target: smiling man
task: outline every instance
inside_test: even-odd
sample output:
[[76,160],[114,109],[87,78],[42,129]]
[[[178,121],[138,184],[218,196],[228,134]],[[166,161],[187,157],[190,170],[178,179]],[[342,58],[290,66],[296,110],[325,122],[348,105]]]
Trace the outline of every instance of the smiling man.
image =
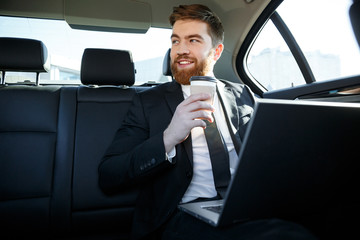
[[[296,224],[276,219],[266,219],[235,224],[225,228],[214,228],[178,210],[178,204],[203,199],[221,198],[214,183],[213,171],[208,147],[204,132],[208,122],[213,122],[215,118],[227,148],[228,161],[226,170],[232,173],[238,159],[238,150],[253,109],[255,99],[249,88],[244,85],[217,79],[218,94],[215,95],[213,106],[206,101],[211,97],[203,93],[190,95],[189,79],[193,76],[214,76],[213,69],[223,50],[223,41],[224,31],[220,20],[207,6],[195,4],[175,7],[169,19],[173,29],[171,37],[171,69],[175,80],[136,94],[127,115],[105,155],[99,167],[99,184],[105,193],[113,194],[135,186],[140,189],[133,220],[133,239],[290,239],[315,239],[306,229]],[[228,104],[221,104],[221,99]]]
[[[188,85],[191,76],[213,76],[213,68],[215,63],[220,57],[223,50],[222,37],[223,39],[222,31],[220,31],[214,40],[214,43],[208,31],[208,26],[205,22],[189,20],[179,20],[175,21],[175,15],[171,21],[173,21],[173,33],[171,37],[172,44],[171,55],[172,62],[171,66],[171,70],[176,81],[181,84]],[[222,28],[220,24],[219,28]]]

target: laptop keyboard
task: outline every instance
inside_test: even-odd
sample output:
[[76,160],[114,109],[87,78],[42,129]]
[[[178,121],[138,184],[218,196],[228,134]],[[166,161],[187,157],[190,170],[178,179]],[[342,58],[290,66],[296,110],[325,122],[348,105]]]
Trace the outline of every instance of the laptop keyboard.
[[223,205],[214,205],[212,206],[203,206],[202,208],[216,213],[220,213],[222,211]]

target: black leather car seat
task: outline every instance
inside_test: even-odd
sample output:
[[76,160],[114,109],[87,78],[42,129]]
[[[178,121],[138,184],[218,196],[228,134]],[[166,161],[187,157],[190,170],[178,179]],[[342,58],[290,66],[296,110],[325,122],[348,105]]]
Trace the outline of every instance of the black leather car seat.
[[83,85],[78,88],[77,103],[77,112],[73,174],[72,198],[72,220],[73,228],[84,232],[95,231],[107,231],[110,235],[113,230],[119,231],[115,234],[119,236],[128,234],[131,228],[132,214],[137,194],[137,190],[125,192],[121,195],[107,196],[102,192],[98,185],[98,166],[103,155],[110,144],[130,105],[136,89],[131,87],[135,81],[135,72],[130,51],[106,49],[85,49],[82,60],[81,69],[81,81]]
[[170,76],[172,79],[171,64],[171,60],[170,55],[171,49],[168,49],[164,57],[163,64],[163,69],[162,71],[164,76]]
[[[3,84],[0,88],[0,110],[0,227],[10,231],[14,229],[22,231],[11,232],[14,234],[29,231],[43,233],[50,228],[52,212],[52,200],[55,180],[57,182],[56,171],[57,147],[59,143],[58,121],[61,116],[58,110],[60,105],[61,91],[61,86],[46,86],[8,85]],[[30,39],[0,38],[0,70],[5,71],[17,71],[42,72],[47,70],[46,64],[47,60],[46,47],[42,42]]]

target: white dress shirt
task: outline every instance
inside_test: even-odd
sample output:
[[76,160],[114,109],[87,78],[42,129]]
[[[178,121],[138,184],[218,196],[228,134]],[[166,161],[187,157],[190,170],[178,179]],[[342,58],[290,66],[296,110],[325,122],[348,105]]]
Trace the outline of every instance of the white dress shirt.
[[[211,198],[216,196],[217,192],[215,188],[211,162],[203,128],[199,127],[191,129],[191,133],[193,152],[193,175],[192,180],[182,199],[182,203],[194,200],[199,197],[206,198]],[[229,153],[230,169],[231,175],[233,175],[238,158],[234,145],[231,138],[225,118],[224,113],[217,95],[215,93],[214,102],[214,109],[215,107],[214,115],[218,126],[227,146]],[[185,99],[190,95],[190,85],[182,85],[183,94]],[[218,88],[223,88],[224,84],[218,81]],[[175,152],[171,155],[175,155]]]

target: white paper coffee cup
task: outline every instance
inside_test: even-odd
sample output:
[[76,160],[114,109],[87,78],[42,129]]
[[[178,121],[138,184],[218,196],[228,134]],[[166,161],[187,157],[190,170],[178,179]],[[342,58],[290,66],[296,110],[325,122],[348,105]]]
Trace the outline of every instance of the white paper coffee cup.
[[211,95],[211,99],[209,101],[210,104],[213,104],[216,88],[216,80],[214,77],[206,76],[194,76],[190,78],[190,92],[191,94],[202,93],[207,93]]

